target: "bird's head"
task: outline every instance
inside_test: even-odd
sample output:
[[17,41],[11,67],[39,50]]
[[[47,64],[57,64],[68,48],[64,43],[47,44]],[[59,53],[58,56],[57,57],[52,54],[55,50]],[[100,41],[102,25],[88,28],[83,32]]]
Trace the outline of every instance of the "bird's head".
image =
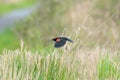
[[61,41],[61,38],[54,38],[51,40],[57,42]]

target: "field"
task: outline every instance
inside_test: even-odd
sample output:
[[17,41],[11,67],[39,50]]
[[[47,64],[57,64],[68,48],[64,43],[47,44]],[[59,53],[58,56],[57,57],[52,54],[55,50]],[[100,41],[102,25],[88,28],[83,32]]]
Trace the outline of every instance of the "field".
[[[41,1],[42,5],[42,8],[30,16],[24,21],[20,22],[12,31],[16,34],[16,38],[19,39],[20,44],[18,48],[16,49],[4,49],[0,57],[0,79],[3,80],[120,80],[120,35],[120,24],[119,20],[120,14],[119,10],[120,6],[119,0],[114,1],[112,0],[76,0],[61,0],[60,2],[55,0],[50,0],[52,1]],[[57,36],[66,36],[73,40],[74,42],[75,43],[70,43],[68,42],[64,47],[60,48],[54,48],[53,45],[54,44],[50,39]]]
[[[36,0],[1,0],[0,3],[0,15],[2,15],[8,12],[19,9],[31,6],[32,5],[38,1]],[[29,1],[29,2],[28,3],[28,1]]]

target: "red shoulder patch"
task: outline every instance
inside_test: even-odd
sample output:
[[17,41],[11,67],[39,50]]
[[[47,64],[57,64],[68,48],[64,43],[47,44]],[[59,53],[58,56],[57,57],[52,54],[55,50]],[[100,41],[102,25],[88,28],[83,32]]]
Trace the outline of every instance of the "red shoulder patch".
[[56,38],[56,42],[60,42],[62,40],[60,38]]

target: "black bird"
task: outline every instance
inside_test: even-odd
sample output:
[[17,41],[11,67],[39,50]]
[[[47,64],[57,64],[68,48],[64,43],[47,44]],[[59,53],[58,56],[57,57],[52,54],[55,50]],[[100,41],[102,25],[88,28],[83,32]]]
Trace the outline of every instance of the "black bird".
[[66,43],[66,41],[72,42],[74,42],[66,37],[58,37],[51,39],[56,42],[55,43],[54,47],[57,48],[64,46]]

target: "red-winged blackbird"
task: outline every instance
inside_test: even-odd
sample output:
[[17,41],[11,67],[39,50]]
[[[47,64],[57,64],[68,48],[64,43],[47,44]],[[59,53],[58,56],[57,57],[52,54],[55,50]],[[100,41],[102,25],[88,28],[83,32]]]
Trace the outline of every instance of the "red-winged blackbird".
[[56,42],[55,43],[54,47],[57,48],[64,46],[66,43],[66,41],[73,42],[73,41],[65,37],[58,37],[51,39]]

